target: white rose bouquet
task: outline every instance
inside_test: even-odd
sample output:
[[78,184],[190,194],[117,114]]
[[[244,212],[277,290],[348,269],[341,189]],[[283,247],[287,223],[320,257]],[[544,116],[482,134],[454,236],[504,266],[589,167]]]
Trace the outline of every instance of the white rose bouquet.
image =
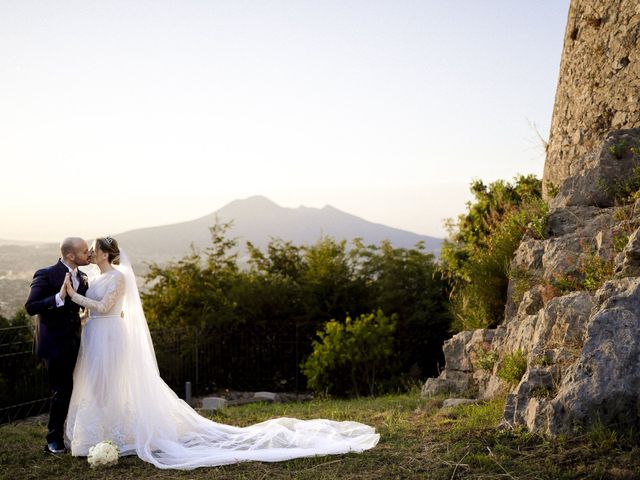
[[91,468],[95,468],[99,466],[108,466],[117,464],[119,456],[119,449],[111,440],[101,442],[89,449],[89,453],[87,460],[91,467]]

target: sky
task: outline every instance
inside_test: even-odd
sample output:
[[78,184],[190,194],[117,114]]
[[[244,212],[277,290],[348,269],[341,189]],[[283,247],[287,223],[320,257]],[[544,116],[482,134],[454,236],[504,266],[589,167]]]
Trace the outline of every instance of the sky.
[[3,0],[0,4],[0,239],[55,241],[69,235],[92,237],[144,227],[187,221],[206,215],[236,199],[262,194],[284,207],[322,207],[328,204],[371,221],[431,236],[446,236],[443,219],[465,212],[471,180],[493,181],[531,173],[542,176],[544,161],[543,139],[548,139],[569,0],[385,0],[294,1],[192,0],[61,1]]

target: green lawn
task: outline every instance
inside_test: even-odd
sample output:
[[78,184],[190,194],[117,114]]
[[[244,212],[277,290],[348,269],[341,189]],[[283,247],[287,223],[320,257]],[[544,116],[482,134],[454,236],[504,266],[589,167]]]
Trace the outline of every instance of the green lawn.
[[242,426],[280,416],[291,416],[301,418],[328,418],[338,420],[356,420],[375,426],[381,435],[381,441],[375,448],[364,453],[302,459],[278,463],[263,463],[251,462],[222,467],[202,468],[190,471],[160,470],[134,457],[122,458],[117,466],[106,469],[91,470],[84,458],[47,455],[42,450],[46,426],[32,422],[24,422],[0,427],[0,479],[43,479],[47,478],[94,479],[116,478],[121,479],[287,479],[291,478],[335,480],[342,479],[399,479],[412,478],[447,479],[459,478],[474,479],[546,479],[607,478],[623,479],[640,478],[640,448],[635,440],[603,428],[592,430],[580,438],[551,440],[521,431],[499,431],[494,428],[499,422],[503,404],[501,400],[444,411],[439,409],[442,399],[421,400],[415,390],[414,393],[352,400],[319,400],[290,404],[253,404],[229,408],[211,417],[217,421]]

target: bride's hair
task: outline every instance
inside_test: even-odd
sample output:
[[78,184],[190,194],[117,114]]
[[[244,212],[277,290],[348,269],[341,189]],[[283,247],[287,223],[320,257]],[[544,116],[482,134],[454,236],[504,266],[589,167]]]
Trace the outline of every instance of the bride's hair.
[[104,252],[108,253],[108,259],[111,264],[119,265],[120,261],[120,251],[116,240],[110,236],[96,238],[96,244],[99,249]]

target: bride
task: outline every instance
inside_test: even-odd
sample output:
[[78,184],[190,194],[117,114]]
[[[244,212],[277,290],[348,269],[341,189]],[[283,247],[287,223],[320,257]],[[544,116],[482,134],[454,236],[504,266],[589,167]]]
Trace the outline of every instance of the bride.
[[88,309],[90,313],[82,332],[81,345],[73,380],[73,388],[66,428],[67,439],[73,456],[87,456],[90,447],[104,440],[112,440],[119,448],[122,455],[135,455],[159,468],[189,469],[248,461],[272,462],[310,456],[364,451],[375,446],[380,438],[373,428],[360,423],[347,421],[339,422],[325,419],[301,420],[286,417],[273,419],[243,428],[217,423],[201,416],[175,394],[160,377],[153,347],[130,262],[113,237],[97,238],[93,245],[92,262],[99,267],[101,274],[91,281],[85,297],[73,290],[69,277],[65,282],[67,291],[74,302]]

